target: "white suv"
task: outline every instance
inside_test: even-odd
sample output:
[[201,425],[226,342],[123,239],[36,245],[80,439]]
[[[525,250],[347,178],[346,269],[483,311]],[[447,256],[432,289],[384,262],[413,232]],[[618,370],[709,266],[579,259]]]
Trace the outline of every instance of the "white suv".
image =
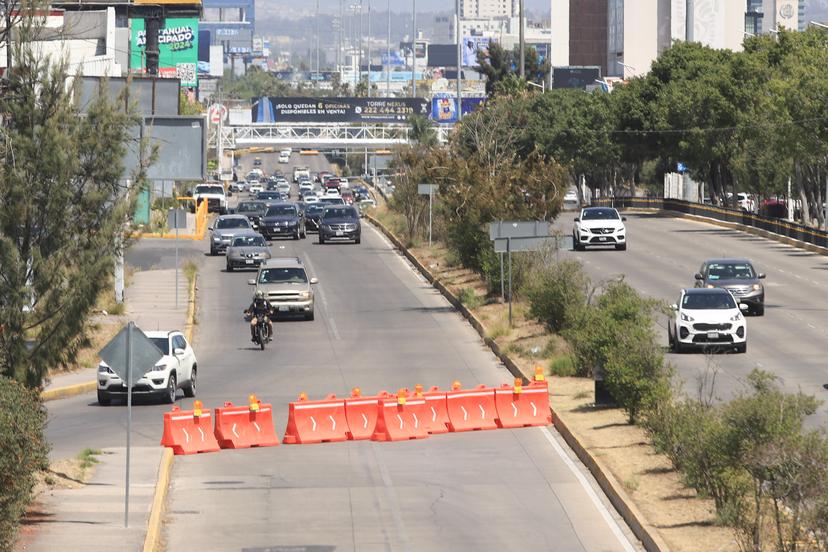
[[575,250],[582,251],[588,246],[605,246],[614,245],[617,250],[626,250],[627,245],[625,224],[626,218],[620,216],[616,209],[608,207],[589,207],[581,210],[580,215],[574,219],[573,238],[573,246]]
[[[186,397],[196,396],[197,363],[194,351],[180,331],[149,331],[144,333],[161,351],[164,355],[145,375],[133,383],[132,391],[133,395],[147,395],[156,396],[170,404],[174,403],[178,388],[182,389]],[[109,406],[113,397],[126,397],[126,383],[102,360],[98,365],[97,390],[98,403],[103,406]]]
[[692,349],[727,348],[735,348],[738,353],[745,353],[747,349],[747,334],[746,321],[742,312],[748,308],[747,304],[737,302],[728,290],[721,288],[695,288],[682,290],[677,304],[672,305],[675,314],[668,322],[668,341],[672,350],[679,353]]
[[208,212],[218,212],[221,214],[226,214],[228,205],[224,186],[220,183],[208,183],[196,186],[193,194],[194,206],[198,206],[201,201],[208,201]]

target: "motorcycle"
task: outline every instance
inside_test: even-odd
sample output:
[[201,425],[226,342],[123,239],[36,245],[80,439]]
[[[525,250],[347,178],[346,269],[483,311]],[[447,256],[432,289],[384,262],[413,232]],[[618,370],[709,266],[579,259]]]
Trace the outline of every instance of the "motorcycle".
[[[272,337],[268,323],[268,318],[264,315],[258,315],[256,321],[254,333],[254,342],[260,346],[261,350],[265,350],[266,344],[267,342],[271,341]],[[246,320],[251,320],[253,315],[249,311],[245,311]]]

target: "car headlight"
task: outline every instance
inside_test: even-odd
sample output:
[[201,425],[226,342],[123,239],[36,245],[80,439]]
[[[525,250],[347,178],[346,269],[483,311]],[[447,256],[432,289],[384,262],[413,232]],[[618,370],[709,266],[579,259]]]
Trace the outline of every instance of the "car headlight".
[[707,284],[705,287],[710,289],[715,288],[715,286],[711,284]]
[[587,228],[583,227],[579,230],[583,233],[587,233],[586,234],[590,233],[590,230]]
[[755,291],[757,291],[763,288],[762,287],[760,284],[753,284],[752,289]]
[[103,364],[99,364],[98,368],[98,372],[101,373],[114,373],[109,367]]
[[730,318],[731,323],[732,322],[735,322],[741,320],[742,318],[742,314],[739,312],[738,311],[735,315]]
[[682,312],[681,314],[680,312],[680,317],[682,321],[691,322],[695,321],[694,320],[694,318]]
[[303,291],[299,293],[299,297],[302,299],[310,299],[311,295],[311,292],[309,291]]
[[217,241],[216,242],[220,241],[220,237],[218,236],[213,236],[213,241]]
[[155,364],[152,370],[153,371],[162,371],[167,369],[167,367],[166,363],[161,362],[156,364]]

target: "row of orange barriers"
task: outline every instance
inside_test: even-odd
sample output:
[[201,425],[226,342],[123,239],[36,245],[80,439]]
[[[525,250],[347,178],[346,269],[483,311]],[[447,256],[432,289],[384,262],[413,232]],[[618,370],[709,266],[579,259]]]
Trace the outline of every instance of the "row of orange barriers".
[[[471,389],[463,389],[457,380],[447,392],[433,386],[427,392],[418,384],[413,391],[401,388],[396,394],[381,392],[374,396],[363,396],[359,388],[354,388],[350,397],[341,398],[331,395],[321,400],[309,400],[303,392],[297,401],[289,403],[288,422],[282,443],[287,444],[306,444],[354,440],[395,441],[425,438],[432,434],[548,425],[552,423],[547,384],[539,368],[533,381],[525,386],[518,377],[512,386],[504,385],[494,388],[481,385]],[[176,408],[164,415],[164,433],[161,444],[173,448],[175,454],[187,454],[216,451],[220,449],[279,445],[272,419],[271,404],[263,404],[251,394],[248,406],[234,406],[231,402],[215,410],[215,423],[211,426],[211,410],[202,410],[199,400],[192,411],[182,411]]]

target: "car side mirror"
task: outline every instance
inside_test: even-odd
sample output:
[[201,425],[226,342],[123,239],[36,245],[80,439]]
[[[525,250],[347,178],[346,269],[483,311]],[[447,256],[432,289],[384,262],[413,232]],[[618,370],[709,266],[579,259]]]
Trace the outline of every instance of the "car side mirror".
[[745,303],[739,303],[739,308],[741,311],[745,311],[749,310],[749,305],[748,305]]
[[671,304],[670,307],[671,309],[677,311],[678,309],[678,305],[674,303],[675,304]]
[[247,283],[249,284],[247,285],[255,286],[256,284],[256,280],[254,279],[249,279]]
[[766,274],[764,273],[759,273],[757,277],[759,279],[764,279],[766,278]]
[[181,348],[175,348],[173,352],[175,357],[182,356],[185,354],[185,350]]
[[621,219],[621,220],[625,222],[626,220],[627,222],[627,218],[622,216]]
[[694,278],[697,280],[703,280],[703,275],[700,273],[695,273]]
[[579,217],[575,217],[574,220],[575,222],[579,222],[580,220],[580,218]]
[[314,285],[317,284],[318,284],[318,278],[314,277],[310,279],[310,284]]

